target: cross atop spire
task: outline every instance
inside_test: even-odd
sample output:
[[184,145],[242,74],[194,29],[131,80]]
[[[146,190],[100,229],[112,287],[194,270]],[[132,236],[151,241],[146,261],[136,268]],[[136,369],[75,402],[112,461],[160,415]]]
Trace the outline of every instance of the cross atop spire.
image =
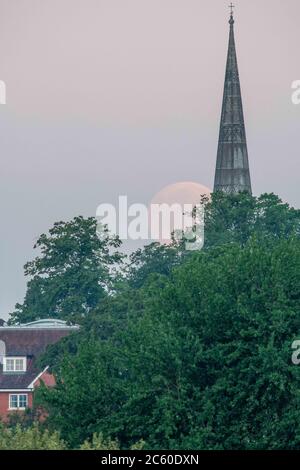
[[233,10],[235,7],[231,1],[231,4],[229,5],[230,11],[230,18],[229,22],[231,26],[232,25],[234,24],[233,14]]

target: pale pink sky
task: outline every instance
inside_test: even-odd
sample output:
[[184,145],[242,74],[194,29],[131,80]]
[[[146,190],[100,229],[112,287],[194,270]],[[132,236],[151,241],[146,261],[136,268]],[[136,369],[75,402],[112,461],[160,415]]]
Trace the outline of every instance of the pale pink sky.
[[[0,0],[0,78],[7,84],[7,106],[0,106],[1,209],[0,254],[0,317],[4,316],[24,294],[23,264],[33,256],[32,246],[37,236],[48,229],[57,220],[66,220],[78,214],[93,215],[101,202],[115,202],[119,194],[126,194],[132,202],[149,202],[154,194],[164,186],[179,181],[194,181],[211,187],[213,182],[228,36],[228,0],[6,0]],[[300,207],[299,174],[299,139],[300,107],[291,103],[291,83],[300,78],[299,44],[300,40],[300,0],[240,0],[235,3],[235,30],[244,106],[253,189],[255,193],[274,192],[295,206]]]

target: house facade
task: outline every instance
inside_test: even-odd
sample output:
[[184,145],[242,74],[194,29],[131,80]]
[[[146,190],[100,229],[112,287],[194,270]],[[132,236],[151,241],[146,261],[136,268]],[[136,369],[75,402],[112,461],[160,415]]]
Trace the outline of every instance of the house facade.
[[22,413],[27,408],[31,408],[33,403],[33,395],[34,389],[42,382],[48,386],[55,386],[54,376],[50,374],[47,367],[42,370],[38,367],[37,362],[38,357],[45,351],[48,346],[57,342],[78,329],[78,326],[68,326],[65,321],[57,320],[48,319],[41,320],[18,326],[0,326],[0,419],[6,420],[8,415],[15,412]]

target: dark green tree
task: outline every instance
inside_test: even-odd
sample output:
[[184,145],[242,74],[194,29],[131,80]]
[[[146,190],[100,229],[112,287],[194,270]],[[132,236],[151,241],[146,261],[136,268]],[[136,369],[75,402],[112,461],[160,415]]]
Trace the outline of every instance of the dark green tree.
[[[206,201],[205,245],[203,251],[185,254],[179,245],[164,247],[154,244],[133,254],[121,283],[112,282],[111,274],[112,258],[107,263],[102,277],[101,294],[82,317],[80,333],[50,348],[44,360],[53,367],[58,385],[53,389],[39,388],[35,401],[49,412],[48,424],[50,431],[58,430],[70,447],[78,447],[86,439],[91,441],[93,434],[118,441],[124,450],[143,439],[147,448],[160,449],[300,449],[300,415],[299,388],[300,368],[292,364],[292,343],[300,333],[300,249],[299,228],[300,212],[291,208],[274,195],[262,195],[258,199],[245,193],[237,195],[213,194],[211,201]],[[65,259],[63,250],[57,254],[60,260]],[[92,275],[86,285],[94,285]],[[48,291],[39,291],[42,297]],[[56,315],[62,317],[62,309]],[[39,273],[37,280],[44,277]]]
[[25,265],[25,275],[29,277],[25,299],[23,304],[17,304],[16,309],[11,315],[10,323],[23,323],[41,318],[58,318],[67,320],[71,322],[81,322],[109,293],[114,291],[114,282],[116,278],[112,269],[120,262],[122,257],[116,250],[120,245],[118,238],[110,236],[108,232],[104,229],[101,237],[97,232],[97,220],[92,218],[75,217],[71,222],[56,222],[47,235],[42,233],[34,247],[40,251],[40,255]]
[[183,265],[178,267],[168,278],[156,278],[142,289],[144,299],[142,308],[132,311],[124,328],[114,333],[109,339],[83,345],[75,354],[66,356],[62,367],[57,369],[57,387],[52,390],[43,390],[42,402],[49,412],[49,424],[60,431],[63,438],[73,446],[97,432],[119,441],[123,449],[142,439],[146,441],[146,448],[165,449],[300,449],[300,414],[299,389],[300,369],[291,363],[292,342],[300,334],[300,242],[298,238],[267,240],[250,239],[244,246],[233,243],[196,253]]
[[[290,238],[293,234],[300,236],[300,211],[294,209],[281,201],[279,197],[273,194],[264,194],[259,197],[255,197],[246,192],[237,194],[225,194],[221,192],[212,194],[211,200],[207,196],[199,197],[199,202],[205,207],[205,240],[204,249],[235,242],[241,245],[245,244],[249,238],[255,236],[260,239],[269,239]],[[130,257],[127,272],[127,278],[130,287],[139,288],[145,285],[149,279],[158,275],[169,276],[174,268],[182,264],[189,259],[191,252],[185,250],[184,240],[180,242],[175,241],[169,245],[162,245],[158,243],[153,243],[133,253]]]
[[259,197],[255,197],[246,192],[237,194],[225,194],[221,192],[213,193],[210,201],[206,200],[203,201],[205,208],[205,248],[228,243],[236,242],[242,245],[251,237],[255,234],[259,239],[267,239],[289,238],[294,234],[299,236],[300,232],[300,211],[290,207],[274,194],[263,194]]
[[179,265],[183,260],[184,256],[184,252],[181,245],[174,243],[166,246],[156,242],[146,246],[142,249],[139,249],[130,255],[127,273],[128,282],[130,287],[139,288],[143,286],[152,275],[158,275],[169,276],[173,268]]
[[47,425],[50,429],[60,430],[62,438],[66,440],[71,448],[78,447],[84,440],[92,438],[93,434],[100,430],[103,419],[118,412],[123,401],[122,381],[119,376],[118,360],[110,343],[101,342],[90,335],[90,339],[85,339],[79,344],[75,354],[66,354],[59,365],[55,370],[57,384],[55,388],[49,389],[42,385],[37,390],[35,394],[35,406],[43,405],[49,414]]
[[151,448],[236,449],[299,449],[300,415],[299,389],[300,369],[291,363],[292,342],[300,334],[300,240],[293,239],[264,243],[251,239],[243,248],[235,244],[200,253],[175,272],[170,282],[158,296],[153,296],[143,317],[132,322],[123,338],[122,356],[125,360],[124,369],[128,371],[128,399],[112,429],[119,424],[119,437],[126,442],[141,436]]

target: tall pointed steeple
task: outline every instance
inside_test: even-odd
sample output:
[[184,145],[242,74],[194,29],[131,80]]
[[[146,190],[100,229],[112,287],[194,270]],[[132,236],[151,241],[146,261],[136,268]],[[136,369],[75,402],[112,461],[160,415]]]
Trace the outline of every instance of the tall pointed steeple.
[[234,35],[234,29],[233,6],[231,3],[229,42],[225,80],[219,137],[216,169],[215,176],[214,191],[223,191],[229,193],[237,193],[241,191],[245,191],[252,193],[245,128],[242,101],[238,68]]

